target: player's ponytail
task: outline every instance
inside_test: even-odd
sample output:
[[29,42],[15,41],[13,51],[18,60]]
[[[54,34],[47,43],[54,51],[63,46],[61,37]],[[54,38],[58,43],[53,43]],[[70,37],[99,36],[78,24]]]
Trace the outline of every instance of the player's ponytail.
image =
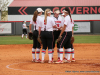
[[50,9],[46,9],[45,12],[45,25],[47,23],[47,19],[48,13],[46,12],[52,11]]
[[34,13],[33,18],[33,20],[35,23],[38,15],[38,13],[37,9]]
[[65,9],[68,13],[71,19],[71,14],[69,8],[67,6]]

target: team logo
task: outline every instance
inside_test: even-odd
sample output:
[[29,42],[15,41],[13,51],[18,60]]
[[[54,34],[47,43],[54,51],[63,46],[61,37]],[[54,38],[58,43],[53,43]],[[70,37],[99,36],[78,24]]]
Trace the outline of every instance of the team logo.
[[74,31],[77,31],[79,27],[78,26],[77,24],[74,24]]

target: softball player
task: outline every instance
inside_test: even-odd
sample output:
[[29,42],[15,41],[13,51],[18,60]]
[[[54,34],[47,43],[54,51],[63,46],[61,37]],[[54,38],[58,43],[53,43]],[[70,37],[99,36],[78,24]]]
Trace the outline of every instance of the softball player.
[[[60,60],[58,60],[56,63],[63,63],[63,47],[65,47],[65,53],[67,51],[67,55],[65,55],[66,60],[67,59],[67,62],[69,62],[70,63],[71,61],[70,61],[70,53],[71,53],[71,42],[70,41],[71,41],[71,37],[72,37],[72,25],[71,25],[71,17],[70,17],[70,11],[69,8],[66,7],[64,11],[64,14],[65,14],[65,18],[64,18],[64,25],[57,41],[59,42],[58,40],[60,40],[59,47],[60,49],[59,49],[59,53],[60,53]],[[62,38],[61,37],[62,37]],[[68,55],[68,56],[67,56]]]
[[[33,42],[32,55],[33,59],[31,60],[34,62],[41,62],[41,60],[39,58],[40,51],[40,47],[41,47],[39,42],[37,41],[38,35],[38,29],[39,25],[43,24],[45,22],[41,20],[43,20],[42,16],[41,18],[42,12],[44,12],[41,8],[37,8],[37,9],[34,13],[34,15],[31,21],[30,22],[29,28],[31,33],[31,29],[32,23],[34,25],[33,38]],[[36,60],[35,57],[35,49],[36,51]],[[37,48],[37,49],[36,50],[36,48]]]
[[[72,61],[75,62],[74,53],[73,43],[72,45],[71,43],[71,51],[72,57]],[[72,36],[73,38],[74,30],[74,20],[73,22],[72,17],[71,19],[72,23],[71,21],[72,27]],[[67,60],[64,56],[64,60],[63,58],[64,62],[67,62]],[[62,16],[65,17],[64,13],[63,12]],[[65,55],[66,57],[67,52],[66,50]],[[70,16],[71,17],[71,13]]]
[[[72,57],[72,61],[75,62],[74,53],[74,48],[72,43],[71,45],[71,51]],[[74,21],[72,19],[72,38],[74,35]]]
[[22,26],[23,28],[22,40],[25,33],[26,35],[26,40],[27,38],[27,29],[28,29],[26,25],[26,21],[25,20]]
[[[53,51],[54,53],[55,42],[58,38],[60,34],[62,25],[63,23],[62,19],[59,15],[60,12],[59,9],[55,9],[54,11],[54,15],[53,18],[56,24],[56,26],[59,28],[53,28],[53,39],[54,37],[53,42]],[[57,44],[57,48],[58,56],[58,61],[60,58],[59,53],[58,42]],[[53,61],[53,58],[52,59]]]
[[[53,28],[57,28],[57,27],[53,19],[52,20],[52,16],[51,18],[50,16],[52,12],[50,9],[46,9],[45,12],[45,21],[44,26],[40,26],[40,28],[45,28],[44,29],[44,31],[41,31],[41,37],[42,42],[43,46],[42,53],[42,62],[40,63],[44,63],[44,59],[47,47],[48,47],[48,48],[49,62],[47,63],[53,63],[52,58],[52,53],[53,39]],[[40,30],[42,29],[38,29]],[[40,31],[39,31],[39,32],[40,32]]]

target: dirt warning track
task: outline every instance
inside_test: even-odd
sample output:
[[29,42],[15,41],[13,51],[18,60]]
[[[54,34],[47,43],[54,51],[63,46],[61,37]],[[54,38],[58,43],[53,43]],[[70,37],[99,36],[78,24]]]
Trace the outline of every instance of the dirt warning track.
[[[75,56],[76,62],[67,63],[61,64],[50,64],[46,63],[48,62],[48,52],[46,52],[45,59],[46,62],[44,64],[38,63],[34,63],[30,60],[32,60],[31,50],[32,52],[31,48],[32,50],[32,44],[26,44],[24,45],[0,45],[0,75],[95,75],[93,74],[98,75],[100,75],[100,44],[74,44],[75,54]],[[57,58],[57,52],[55,47],[54,54],[54,59],[56,62]],[[40,57],[41,59],[41,55],[40,53]]]

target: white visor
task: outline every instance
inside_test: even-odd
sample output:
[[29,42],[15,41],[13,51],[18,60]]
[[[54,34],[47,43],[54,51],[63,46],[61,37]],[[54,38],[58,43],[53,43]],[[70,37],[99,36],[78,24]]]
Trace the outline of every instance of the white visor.
[[52,11],[48,11],[47,13],[54,13]]
[[64,14],[63,12],[62,16],[66,15]]
[[37,8],[37,11],[40,12],[45,12],[41,9],[43,8]]
[[58,10],[53,13],[59,14],[61,12]]
[[69,12],[65,10],[64,10],[61,12]]

